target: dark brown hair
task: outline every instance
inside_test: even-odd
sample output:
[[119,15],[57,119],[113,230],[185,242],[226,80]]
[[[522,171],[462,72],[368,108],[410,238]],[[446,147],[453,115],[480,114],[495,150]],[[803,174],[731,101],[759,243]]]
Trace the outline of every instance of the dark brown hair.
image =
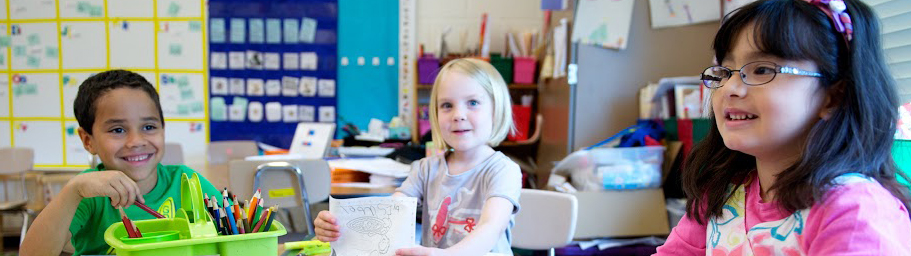
[[[79,87],[77,95],[74,101],[74,114],[80,126],[89,134],[93,133],[92,128],[95,118],[97,99],[112,90],[119,88],[124,88],[138,89],[146,92],[155,104],[160,118],[164,117],[163,116],[158,94],[154,87],[145,78],[138,74],[130,71],[122,70],[110,70],[93,75],[84,81]],[[163,119],[160,119],[164,127]]]

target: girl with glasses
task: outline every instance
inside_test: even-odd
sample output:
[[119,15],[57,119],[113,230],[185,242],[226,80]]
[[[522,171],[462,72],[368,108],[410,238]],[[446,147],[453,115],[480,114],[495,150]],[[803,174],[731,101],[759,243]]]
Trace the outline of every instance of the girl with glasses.
[[898,173],[890,152],[897,123],[898,96],[883,57],[878,22],[870,7],[856,0],[766,0],[746,5],[725,18],[713,44],[719,66],[709,67],[702,74],[704,85],[711,89],[712,128],[706,138],[695,146],[684,167],[683,187],[688,197],[687,212],[663,246],[658,249],[658,255],[904,255],[911,252],[911,219],[907,209],[909,202],[908,188],[897,183]]

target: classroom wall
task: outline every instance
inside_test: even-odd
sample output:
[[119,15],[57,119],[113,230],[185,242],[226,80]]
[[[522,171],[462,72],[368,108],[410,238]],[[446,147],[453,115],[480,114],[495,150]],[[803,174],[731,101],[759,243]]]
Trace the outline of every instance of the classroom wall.
[[[488,13],[488,27],[490,31],[491,42],[490,47],[491,52],[504,52],[505,34],[511,29],[517,32],[533,29],[540,30],[543,22],[543,13],[540,9],[540,0],[498,0],[494,1],[484,0],[422,0],[417,2],[417,44],[424,44],[425,52],[438,53],[441,33],[449,26],[453,28],[446,38],[450,50],[462,51],[466,48],[476,49],[480,32],[481,13]],[[460,35],[465,32],[465,44],[461,44]]]
[[92,74],[111,69],[129,69],[142,75],[159,90],[166,126],[166,141],[183,144],[184,157],[188,163],[202,163],[205,159],[205,146],[207,142],[207,87],[205,31],[205,0],[146,0],[133,2],[92,0],[77,1],[73,0],[9,0],[0,2],[0,100],[0,147],[28,147],[35,150],[35,167],[45,169],[75,168],[83,169],[88,167],[90,156],[84,149],[76,131],[78,125],[73,114],[72,105],[79,85]]
[[697,75],[706,67],[711,65],[712,52],[711,43],[719,25],[718,21],[708,23],[664,29],[651,29],[648,1],[635,1],[634,11],[628,44],[625,50],[610,50],[597,47],[580,45],[578,51],[579,76],[574,105],[575,112],[573,129],[572,148],[576,149],[594,144],[635,123],[638,116],[638,90],[651,82],[655,82],[664,77]]

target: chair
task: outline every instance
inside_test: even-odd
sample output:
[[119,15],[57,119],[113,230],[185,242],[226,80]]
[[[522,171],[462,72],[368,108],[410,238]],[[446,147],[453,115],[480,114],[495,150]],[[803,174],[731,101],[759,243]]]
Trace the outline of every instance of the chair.
[[259,154],[257,145],[255,141],[213,141],[208,144],[207,158],[208,162],[203,174],[210,182],[218,188],[229,186],[228,163],[233,160],[243,159],[248,156],[254,156]]
[[184,156],[181,144],[177,143],[165,143],[164,148],[164,154],[161,161],[161,164],[166,165],[180,165],[185,163]]
[[[296,227],[295,223],[304,224],[308,230],[308,234],[305,240],[315,236],[313,226],[313,217],[310,212],[310,205],[329,199],[330,188],[330,168],[325,160],[302,160],[297,160],[281,162],[263,161],[234,160],[229,162],[229,178],[232,191],[240,198],[249,199],[258,187],[265,202],[265,207],[277,204],[282,210],[288,212],[288,227],[292,228]],[[303,216],[296,216],[288,208],[302,208]],[[300,217],[305,220],[299,222]]]
[[522,189],[519,202],[521,209],[515,218],[515,225],[511,232],[513,236],[512,247],[531,250],[549,250],[549,255],[554,256],[554,247],[562,247],[571,242],[575,231],[578,205],[575,195],[551,191],[528,189]]
[[[0,151],[0,178],[3,182],[4,196],[3,201],[0,205],[0,232],[3,232],[3,214],[13,213],[22,215],[23,219],[20,236],[20,244],[24,238],[29,220],[30,211],[26,207],[29,197],[25,179],[25,173],[33,168],[34,160],[34,151],[30,148],[2,148]],[[11,185],[7,182],[12,178],[17,180],[21,189],[20,194],[22,198],[16,198],[11,200],[10,195],[14,192],[10,190]],[[2,235],[0,235],[0,251],[3,248]]]

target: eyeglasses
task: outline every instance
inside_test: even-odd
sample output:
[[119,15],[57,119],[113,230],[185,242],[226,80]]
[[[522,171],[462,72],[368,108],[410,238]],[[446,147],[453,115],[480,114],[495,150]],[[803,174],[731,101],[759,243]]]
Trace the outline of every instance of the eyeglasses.
[[734,70],[721,66],[712,66],[705,69],[701,76],[701,80],[703,80],[703,85],[710,89],[716,89],[722,87],[725,82],[731,77],[734,71],[739,71],[741,80],[745,84],[755,86],[765,84],[770,82],[775,78],[778,73],[814,77],[822,77],[820,73],[801,70],[797,68],[778,65],[772,62],[764,61],[758,61],[745,64],[740,70]]

